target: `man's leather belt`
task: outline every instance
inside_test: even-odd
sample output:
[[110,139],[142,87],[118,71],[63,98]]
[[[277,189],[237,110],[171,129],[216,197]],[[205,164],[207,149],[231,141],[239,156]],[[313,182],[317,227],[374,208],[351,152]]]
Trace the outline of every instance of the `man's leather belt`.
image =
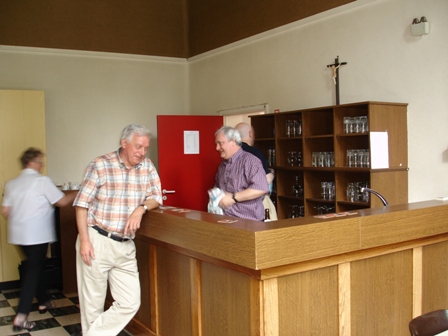
[[112,239],[119,242],[124,242],[130,240],[129,238],[123,238],[113,234],[97,226],[91,226],[91,228],[95,229],[98,233],[102,235]]

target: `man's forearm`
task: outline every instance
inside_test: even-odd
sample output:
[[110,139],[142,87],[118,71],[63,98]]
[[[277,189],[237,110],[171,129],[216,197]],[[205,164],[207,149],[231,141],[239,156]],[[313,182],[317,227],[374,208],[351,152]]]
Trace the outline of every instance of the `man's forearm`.
[[235,197],[239,203],[240,202],[251,200],[265,195],[269,192],[260,190],[249,188],[242,191],[235,193]]
[[79,207],[75,207],[76,211],[76,219],[78,231],[79,236],[81,241],[87,239],[89,239],[88,233],[87,222],[87,214],[88,210],[87,208]]
[[158,208],[161,205],[158,202],[153,199],[150,199],[152,198],[146,200],[142,203],[147,206],[148,210],[150,210]]

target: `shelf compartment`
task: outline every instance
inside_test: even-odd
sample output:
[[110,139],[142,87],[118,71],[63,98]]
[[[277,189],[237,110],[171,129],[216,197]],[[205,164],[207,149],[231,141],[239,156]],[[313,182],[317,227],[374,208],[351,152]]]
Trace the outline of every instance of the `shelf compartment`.
[[263,115],[259,115],[249,116],[251,119],[251,124],[255,131],[255,138],[259,141],[263,139],[274,140],[275,138],[275,118],[273,114],[265,114]]
[[303,145],[303,149],[302,158],[304,167],[312,167],[312,152],[334,152],[334,136],[325,136],[323,137],[312,137],[314,138],[308,137],[304,139]]
[[336,198],[341,204],[350,203],[355,204],[362,205],[366,207],[370,207],[370,202],[350,202],[347,198],[347,187],[349,183],[366,182],[369,186],[371,185],[370,176],[369,172],[362,173],[364,172],[338,172],[335,174],[336,182],[335,180],[336,188]]
[[302,154],[302,167],[303,165],[303,144],[301,138],[281,138],[277,140],[277,144],[276,148],[278,148],[277,155],[277,166],[288,167],[294,168],[300,166],[290,166],[288,159],[288,153],[292,151],[301,152]]
[[302,113],[302,122],[303,134],[305,137],[334,134],[333,123],[333,108],[325,108],[322,109],[306,111]]
[[347,167],[347,150],[358,149],[362,149],[369,150],[370,146],[369,145],[369,134],[357,134],[353,135],[336,136],[335,147],[335,167]]
[[312,216],[329,213],[335,213],[336,211],[336,205],[335,201],[325,200],[317,198],[306,198],[305,201],[305,211],[306,215],[312,215]]
[[[279,200],[279,204],[277,208],[278,218],[281,219],[288,219],[293,205],[302,206],[305,208],[303,199],[290,197],[284,197],[280,196],[278,198]],[[303,215],[307,216],[306,209]]]
[[282,138],[291,139],[296,139],[301,136],[300,135],[296,137],[288,137],[287,134],[287,129],[286,124],[288,120],[301,120],[302,126],[302,131],[303,129],[303,123],[302,116],[301,112],[295,111],[289,111],[291,112],[280,113],[276,114],[275,132],[278,139],[284,139]]
[[304,171],[304,194],[306,199],[322,199],[321,194],[322,189],[321,186],[321,182],[335,182],[335,173],[332,171]]
[[[294,196],[293,189],[294,184],[295,186],[295,179],[297,175],[299,178],[299,183],[302,187],[304,193],[304,184],[303,171],[283,170],[278,170],[276,174],[277,184],[277,195],[280,196],[295,198],[299,198]],[[303,192],[302,197],[303,199]]]
[[[264,139],[260,139],[262,140],[256,139],[254,142],[254,146],[259,148],[262,152],[265,157],[266,158],[267,158],[269,162],[269,149],[272,148],[276,148],[275,143],[275,139],[273,138],[269,138]],[[276,159],[277,163],[278,162],[277,160],[279,159]]]

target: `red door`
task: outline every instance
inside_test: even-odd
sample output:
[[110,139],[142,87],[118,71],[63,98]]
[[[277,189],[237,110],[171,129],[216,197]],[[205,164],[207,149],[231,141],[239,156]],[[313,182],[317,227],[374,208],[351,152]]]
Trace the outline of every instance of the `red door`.
[[158,171],[161,181],[163,196],[166,196],[163,205],[202,211],[207,211],[208,195],[207,190],[213,187],[215,174],[221,159],[219,154],[215,149],[214,134],[223,124],[223,116],[195,116],[173,115],[158,115],[157,120],[158,146]]

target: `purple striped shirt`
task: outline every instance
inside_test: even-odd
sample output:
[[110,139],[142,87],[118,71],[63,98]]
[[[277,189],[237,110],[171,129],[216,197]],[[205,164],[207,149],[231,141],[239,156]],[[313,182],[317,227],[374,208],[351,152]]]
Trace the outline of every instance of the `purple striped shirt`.
[[[249,188],[264,191],[267,193],[269,189],[264,169],[260,160],[252,154],[239,149],[229,160],[222,160],[219,166],[215,179],[215,186],[229,193],[235,193]],[[263,203],[264,195],[252,200],[236,203],[228,209],[224,209],[224,214],[236,217],[261,221],[264,220],[264,208]]]

